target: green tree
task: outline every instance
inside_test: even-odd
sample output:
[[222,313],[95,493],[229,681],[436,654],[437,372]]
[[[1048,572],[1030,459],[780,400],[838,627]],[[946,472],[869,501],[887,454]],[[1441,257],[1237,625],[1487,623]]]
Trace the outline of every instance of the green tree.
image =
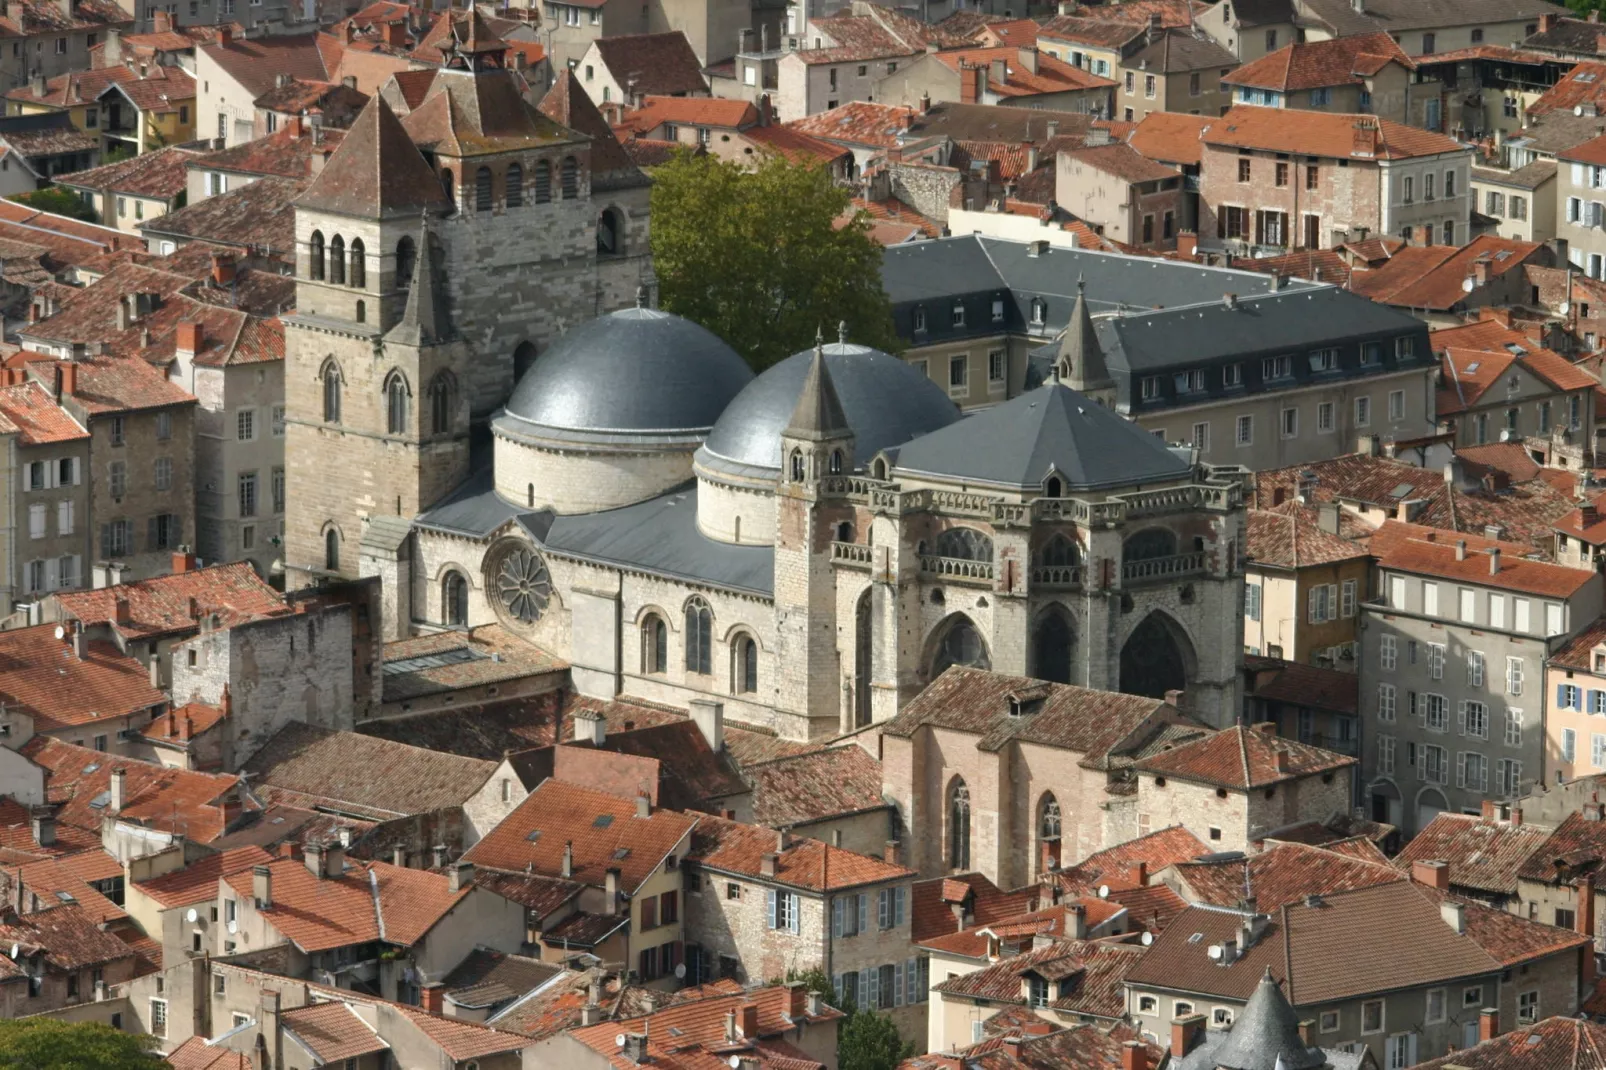
[[839,322],[845,322],[850,340],[894,352],[899,346],[881,279],[882,250],[868,234],[867,217],[860,211],[844,226],[837,221],[851,207],[851,195],[822,167],[793,164],[778,156],[768,157],[754,172],[710,156],[683,152],[655,171],[652,198],[652,247],[662,307],[712,330],[759,370],[812,345],[818,330],[833,338]]
[[79,196],[59,187],[51,187],[12,195],[9,199],[39,210],[62,215],[92,223],[100,222],[98,215],[90,205]]
[[915,1044],[902,1041],[891,1018],[867,1008],[853,1009],[840,1024],[837,1055],[840,1070],[893,1070],[899,1063],[915,1055]]
[[70,1023],[47,1018],[0,1020],[0,1068],[7,1070],[161,1070],[169,1064],[151,1051],[155,1043],[153,1036],[128,1034],[99,1023]]

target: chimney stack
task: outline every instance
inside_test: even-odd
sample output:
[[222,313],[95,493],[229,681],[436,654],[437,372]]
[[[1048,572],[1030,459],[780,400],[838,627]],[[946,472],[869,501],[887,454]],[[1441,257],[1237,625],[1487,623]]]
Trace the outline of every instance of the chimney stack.
[[1172,1058],[1179,1060],[1187,1055],[1193,1048],[1199,1035],[1203,1030],[1205,1019],[1202,1014],[1189,1014],[1172,1019],[1171,1043],[1170,1047]]
[[644,792],[636,794],[636,817],[641,818],[649,818],[651,815],[651,798]]
[[601,747],[606,739],[606,719],[602,714],[591,710],[578,710],[572,716],[574,728],[574,742]]
[[1499,1020],[1499,1012],[1497,1008],[1481,1008],[1479,1018],[1479,1042],[1485,1042],[1494,1039],[1500,1035]]
[[35,807],[31,815],[31,820],[33,836],[36,845],[43,847],[53,846],[56,842],[56,828],[55,817],[48,807]]
[[698,727],[711,749],[717,752],[723,748],[723,703],[706,699],[693,699],[688,704],[691,718]]
[[1500,572],[1501,566],[1500,556],[1502,551],[1497,547],[1492,547],[1488,550],[1489,560],[1489,575],[1496,575]]
[[179,356],[192,358],[201,350],[204,333],[204,328],[200,323],[185,321],[177,324],[175,334],[175,348]]
[[[109,808],[112,813],[120,813],[127,801],[126,794],[126,769],[117,767],[110,775],[109,796]],[[81,635],[81,630],[76,634]]]
[[758,1035],[759,1030],[758,1023],[758,1007],[756,1003],[746,1002],[740,1006],[739,1019],[739,1027],[742,1036],[747,1039],[755,1039]]
[[621,875],[621,870],[617,867],[611,867],[606,870],[605,881],[605,914],[614,915],[618,913],[619,905],[619,887]]
[[459,860],[450,867],[448,873],[448,894],[456,894],[473,884],[474,871],[475,869],[473,863]]
[[1449,887],[1449,867],[1444,861],[1417,861],[1412,864],[1411,877],[1417,882],[1440,891],[1447,891]]
[[561,877],[566,878],[571,878],[573,870],[573,861],[572,840],[565,843],[560,872]]
[[254,866],[252,873],[253,898],[258,909],[270,908],[273,904],[272,895],[272,873],[270,867],[265,865]]

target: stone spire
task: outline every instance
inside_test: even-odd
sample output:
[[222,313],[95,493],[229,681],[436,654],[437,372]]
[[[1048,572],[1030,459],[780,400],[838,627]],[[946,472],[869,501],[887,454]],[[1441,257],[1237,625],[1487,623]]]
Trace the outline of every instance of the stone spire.
[[448,332],[440,312],[438,286],[434,277],[435,265],[431,251],[433,242],[427,212],[423,215],[415,267],[402,318],[386,335],[387,340],[415,346],[428,345],[442,340]]
[[823,349],[823,333],[817,331],[817,338],[809,368],[795,408],[784,434],[788,437],[816,441],[846,436],[850,430],[834,385],[826,365]]
[[1063,380],[1071,388],[1083,391],[1109,385],[1111,379],[1085,299],[1083,278],[1078,277],[1077,296],[1070,319],[1062,336],[1055,368],[1065,368]]
[[1231,1028],[1230,1033],[1213,1055],[1216,1066],[1229,1070],[1317,1070],[1325,1066],[1328,1060],[1320,1048],[1306,1047],[1300,1034],[1300,1018],[1267,968],[1255,991]]

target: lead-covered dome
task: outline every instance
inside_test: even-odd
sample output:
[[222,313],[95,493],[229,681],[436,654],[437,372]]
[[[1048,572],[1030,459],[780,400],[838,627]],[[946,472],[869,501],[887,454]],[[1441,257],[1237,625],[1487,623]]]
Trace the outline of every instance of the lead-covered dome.
[[[862,463],[884,448],[893,447],[958,420],[960,412],[943,391],[916,368],[882,351],[849,342],[823,346],[826,365],[844,414],[855,437],[854,454]],[[718,468],[722,462],[746,468],[781,469],[781,436],[792,416],[813,356],[812,348],[789,357],[756,377],[724,410],[699,453],[700,464]]]
[[617,311],[579,325],[562,335],[519,381],[505,407],[506,416],[553,431],[588,434],[706,434],[729,403],[755,378],[741,357],[715,334],[683,318],[658,310],[638,307]]

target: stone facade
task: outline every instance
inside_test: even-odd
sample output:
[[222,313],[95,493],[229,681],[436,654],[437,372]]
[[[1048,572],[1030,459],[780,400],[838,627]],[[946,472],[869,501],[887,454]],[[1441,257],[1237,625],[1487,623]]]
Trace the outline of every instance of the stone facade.
[[28,446],[12,435],[5,436],[15,441],[14,463],[0,469],[0,491],[15,499],[16,531],[0,538],[0,559],[6,566],[4,586],[0,592],[8,609],[16,601],[33,600],[50,591],[71,589],[89,584],[88,566],[91,559],[90,486],[87,478],[90,442],[88,437]]
[[1305,822],[1323,823],[1335,816],[1349,813],[1353,790],[1351,769],[1347,768],[1245,791],[1172,778],[1159,778],[1145,771],[1138,774],[1137,810],[1139,836],[1178,824],[1186,828],[1214,851],[1249,851],[1254,843],[1279,829]]
[[[174,550],[195,542],[194,488],[196,484],[194,439],[195,403],[191,402],[161,408],[91,416],[90,421],[90,516],[98,539],[92,551],[96,560],[122,562],[124,583],[167,573]],[[154,472],[159,458],[172,462],[165,488]],[[126,525],[127,543],[117,542],[116,525]],[[121,496],[114,493],[119,486],[127,489]]]

